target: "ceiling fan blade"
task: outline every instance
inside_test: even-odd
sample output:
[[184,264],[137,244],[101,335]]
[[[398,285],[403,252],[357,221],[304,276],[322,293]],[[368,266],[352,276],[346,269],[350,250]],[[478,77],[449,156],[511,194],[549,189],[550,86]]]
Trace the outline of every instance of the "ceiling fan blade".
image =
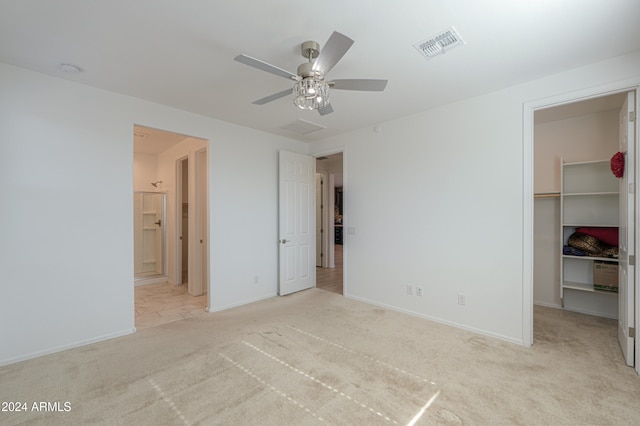
[[319,113],[323,116],[329,114],[333,112],[333,109],[331,104],[329,104],[324,107],[325,108],[318,109]]
[[278,99],[286,96],[292,94],[293,90],[292,88],[285,90],[268,96],[257,100],[251,103],[258,105],[262,105]]
[[323,47],[312,67],[312,71],[318,71],[324,74],[328,73],[346,53],[355,41],[338,32],[334,31]]
[[328,82],[329,86],[334,89],[345,90],[373,91],[383,91],[387,84],[387,80],[365,79],[339,79]]
[[297,75],[286,70],[280,68],[258,59],[251,57],[247,55],[242,54],[235,57],[234,60],[236,61],[270,73],[290,79],[295,80],[298,78]]

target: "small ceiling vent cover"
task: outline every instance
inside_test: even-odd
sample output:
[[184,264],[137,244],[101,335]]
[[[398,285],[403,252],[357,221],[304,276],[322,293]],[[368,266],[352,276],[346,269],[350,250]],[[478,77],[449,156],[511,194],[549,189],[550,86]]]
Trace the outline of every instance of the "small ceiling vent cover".
[[319,125],[302,119],[298,119],[297,121],[281,127],[282,129],[286,130],[303,135],[311,133],[325,128],[325,126]]
[[466,44],[460,35],[453,26],[445,30],[414,45],[415,48],[424,56],[429,59],[444,53],[459,45]]

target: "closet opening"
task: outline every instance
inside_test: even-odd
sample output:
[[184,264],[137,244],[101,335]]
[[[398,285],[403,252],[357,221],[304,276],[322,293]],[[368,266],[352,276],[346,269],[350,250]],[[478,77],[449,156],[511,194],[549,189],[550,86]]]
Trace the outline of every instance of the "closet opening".
[[[629,255],[635,254],[634,240],[635,230],[634,215],[635,139],[626,140],[629,126],[629,105],[635,105],[635,93],[624,91],[535,110],[533,120],[533,329],[533,343],[540,343],[560,335],[574,347],[607,347],[619,340],[625,363],[634,366],[633,341],[630,346],[627,337],[620,335],[625,327],[633,327],[633,321],[623,321],[633,307],[635,284],[634,262],[628,263]],[[625,176],[615,176],[611,159],[621,155],[626,159]]]

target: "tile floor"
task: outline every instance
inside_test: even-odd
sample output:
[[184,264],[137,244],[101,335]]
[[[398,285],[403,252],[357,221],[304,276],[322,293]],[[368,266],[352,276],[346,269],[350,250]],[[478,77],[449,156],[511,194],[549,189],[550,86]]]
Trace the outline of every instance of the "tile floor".
[[195,297],[188,294],[187,289],[187,284],[178,285],[178,286],[167,283],[161,284],[154,284],[135,287],[135,324],[138,329],[148,328],[198,315],[203,315],[207,306],[207,296],[205,295]]

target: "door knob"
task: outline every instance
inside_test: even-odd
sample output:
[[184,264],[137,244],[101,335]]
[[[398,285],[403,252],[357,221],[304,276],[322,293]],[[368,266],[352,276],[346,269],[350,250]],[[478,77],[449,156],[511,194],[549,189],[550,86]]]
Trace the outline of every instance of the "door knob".
[[156,222],[153,223],[157,225],[160,226],[161,226],[161,219],[160,219]]
[[283,239],[279,241],[283,244],[287,244],[286,243],[290,241],[287,241],[289,240]]

